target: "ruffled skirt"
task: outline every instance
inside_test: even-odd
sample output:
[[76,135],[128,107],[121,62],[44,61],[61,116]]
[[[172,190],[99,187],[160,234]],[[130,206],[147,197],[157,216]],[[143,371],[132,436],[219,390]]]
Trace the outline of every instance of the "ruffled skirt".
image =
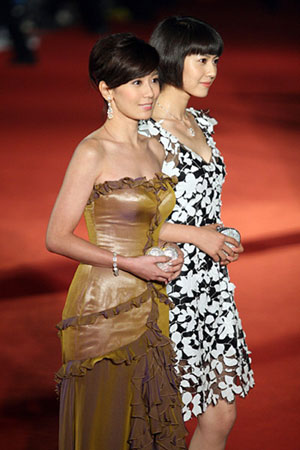
[[169,339],[162,334],[156,323],[157,306],[154,300],[152,310],[147,323],[147,331],[135,341],[103,357],[83,361],[71,361],[62,367],[57,375],[60,394],[60,427],[59,450],[127,450],[131,449],[156,450],[177,450],[186,448],[184,437],[186,433],[182,417],[182,406],[178,388],[178,381],[174,367],[175,362],[174,353]]

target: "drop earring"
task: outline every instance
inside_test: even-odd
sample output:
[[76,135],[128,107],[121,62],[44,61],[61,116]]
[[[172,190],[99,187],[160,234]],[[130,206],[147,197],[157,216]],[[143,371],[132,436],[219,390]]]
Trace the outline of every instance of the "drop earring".
[[108,103],[107,114],[108,119],[112,119],[113,117],[113,112],[111,104],[111,97],[108,97],[107,102]]

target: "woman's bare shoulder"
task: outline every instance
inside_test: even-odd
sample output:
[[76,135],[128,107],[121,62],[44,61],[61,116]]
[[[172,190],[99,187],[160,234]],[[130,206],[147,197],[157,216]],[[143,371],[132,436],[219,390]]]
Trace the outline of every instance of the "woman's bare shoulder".
[[101,161],[104,156],[106,146],[105,144],[105,140],[101,138],[101,133],[97,130],[87,136],[78,144],[76,148],[73,156],[76,160],[85,161],[96,164]]

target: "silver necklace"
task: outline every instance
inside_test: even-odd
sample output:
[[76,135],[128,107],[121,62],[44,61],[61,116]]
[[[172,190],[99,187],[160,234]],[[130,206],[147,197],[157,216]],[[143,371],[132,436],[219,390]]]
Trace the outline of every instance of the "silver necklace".
[[[166,108],[163,106],[157,101],[156,104],[163,110],[167,113],[173,118],[178,121],[182,121],[179,119],[174,115]],[[189,134],[193,137],[195,136],[195,131],[193,127],[192,126],[188,127],[182,120],[183,125],[187,128]],[[186,118],[189,122],[189,120],[186,114]]]

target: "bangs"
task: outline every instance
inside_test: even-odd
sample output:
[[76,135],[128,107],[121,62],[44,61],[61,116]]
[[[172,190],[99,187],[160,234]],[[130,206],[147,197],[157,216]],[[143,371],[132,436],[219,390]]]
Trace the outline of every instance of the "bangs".
[[224,46],[223,41],[220,35],[211,27],[206,24],[206,27],[200,26],[195,26],[190,28],[183,39],[185,49],[184,53],[186,57],[187,56],[192,54],[213,55],[221,56]]
[[198,44],[193,43],[187,51],[186,56],[193,55],[201,54],[202,55],[212,55],[221,56],[221,55],[223,51],[223,43],[215,42],[210,42],[204,43],[202,42]]

